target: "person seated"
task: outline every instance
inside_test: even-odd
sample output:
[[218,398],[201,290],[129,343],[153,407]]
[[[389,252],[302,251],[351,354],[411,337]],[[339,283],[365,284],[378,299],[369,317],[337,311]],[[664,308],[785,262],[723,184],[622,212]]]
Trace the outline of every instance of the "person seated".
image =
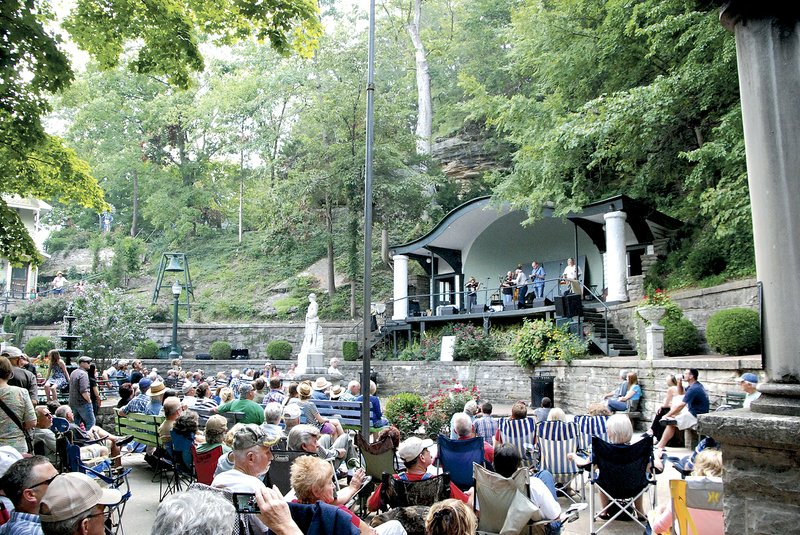
[[325,377],[318,377],[313,384],[312,387],[311,400],[329,400],[329,390],[332,385]]
[[[133,440],[133,436],[129,435],[123,437],[112,435],[107,432],[101,427],[95,426],[86,431],[74,423],[74,415],[72,410],[69,405],[61,405],[57,410],[55,416],[68,420],[72,443],[80,447],[81,455],[81,460],[87,461],[95,458],[107,456],[110,454],[114,461],[115,466],[121,466],[121,462],[120,458],[121,452],[120,448]],[[103,440],[105,445],[99,443],[91,444],[86,443],[99,440]]]
[[[707,449],[698,454],[691,475],[703,477],[721,478],[723,473],[722,451],[714,449]],[[670,534],[673,522],[672,500],[669,500],[649,512],[648,517],[653,534]]]
[[[557,492],[553,476],[548,470],[540,470],[530,477],[529,486],[529,498],[539,509],[543,519],[556,521],[561,513],[561,507],[557,500]],[[517,450],[510,444],[500,444],[495,452],[494,468],[496,472],[503,477],[510,478],[520,466],[521,459]],[[555,522],[550,525],[550,533],[557,534],[562,524]]]
[[233,412],[244,412],[243,423],[262,425],[264,416],[263,411],[263,407],[253,401],[255,394],[252,384],[249,382],[241,382],[238,388],[239,394],[239,399],[224,403],[211,411],[216,413]]
[[625,395],[628,389],[628,384],[627,379],[628,371],[623,369],[619,373],[619,377],[621,381],[618,385],[616,389],[612,391],[605,394],[603,399],[616,398],[621,397]]
[[486,443],[492,445],[494,436],[497,430],[499,423],[497,418],[492,417],[493,407],[490,402],[484,402],[480,407],[480,417],[475,418],[473,422],[475,426],[475,430],[477,435],[482,437]]
[[261,426],[263,430],[269,434],[277,435],[282,437],[286,436],[283,429],[280,425],[280,423],[283,411],[281,405],[277,403],[272,402],[267,404],[264,410],[264,422]]
[[291,429],[300,423],[301,413],[300,407],[296,404],[287,404],[283,409],[282,417],[284,426],[284,434],[288,436]]
[[[375,395],[378,387],[374,381],[370,381],[370,396],[369,398],[371,406],[371,426],[378,428],[384,427],[390,425],[387,419],[383,417],[379,398]],[[363,395],[357,396],[355,401],[363,401]]]
[[353,380],[348,383],[345,391],[340,395],[340,401],[355,401],[360,394],[360,382]]
[[[410,437],[401,443],[398,449],[398,455],[406,467],[406,472],[399,474],[393,474],[393,478],[409,481],[417,481],[429,479],[433,475],[427,471],[432,464],[432,455],[429,449],[434,444],[432,440],[415,437]],[[463,492],[451,481],[450,486],[451,496],[472,507],[474,489]],[[380,482],[368,500],[368,509],[375,512],[383,506],[380,491],[382,486]]]
[[234,465],[234,460],[232,448],[233,448],[233,441],[236,434],[239,430],[243,428],[245,424],[241,423],[237,423],[228,430],[223,441],[224,446],[227,446],[229,450],[221,456],[219,457],[217,466],[214,473],[215,478],[221,472],[233,469]]
[[304,451],[317,455],[321,458],[334,461],[336,469],[346,468],[346,460],[358,458],[349,434],[342,435],[331,443],[331,435],[321,434],[316,427],[306,424],[301,424],[293,427],[287,437],[287,448],[292,451]]
[[232,450],[224,441],[227,430],[227,419],[220,415],[214,415],[209,418],[204,429],[204,435],[205,441],[197,445],[197,452],[202,453],[209,451],[219,446],[222,446],[222,457]]
[[[452,420],[453,430],[457,436],[457,440],[467,440],[476,437],[475,428],[470,417],[467,413],[461,412],[459,413],[455,413]],[[494,459],[494,450],[493,446],[484,441],[483,443],[484,453],[484,459],[490,463],[493,463]]]
[[476,533],[477,527],[477,519],[471,507],[456,499],[448,499],[434,504],[429,510],[425,523],[426,535],[472,535]]
[[[696,419],[697,415],[709,413],[709,398],[704,386],[698,381],[699,371],[696,369],[684,369],[683,378],[688,384],[681,402],[673,407],[662,419],[661,424],[665,426],[662,436],[657,445],[657,448],[664,448],[669,442],[674,435],[679,426],[677,418],[680,417],[684,420],[690,420],[682,413],[685,408],[687,413]],[[693,426],[684,422],[681,423],[680,429],[685,429]]]
[[345,506],[361,488],[364,480],[364,474],[362,470],[357,471],[348,487],[337,492],[333,469],[329,463],[315,456],[304,456],[296,459],[293,463],[290,470],[290,482],[296,496],[295,503],[313,504],[318,501],[336,506],[350,515],[352,523],[365,535],[403,535],[407,532],[398,521],[394,520],[381,525],[376,529],[371,527]]
[[742,390],[746,394],[743,403],[743,408],[750,408],[751,403],[760,397],[761,393],[756,388],[758,381],[758,376],[753,373],[746,373],[737,379]]
[[536,423],[535,419],[527,416],[527,406],[525,402],[520,400],[513,404],[511,410],[511,417],[501,423],[495,436],[494,443],[495,449],[498,444],[506,443],[510,443],[514,445],[522,458],[526,460],[526,464],[531,464],[533,460],[530,456],[536,439]]
[[627,389],[626,394],[615,399],[608,399],[607,404],[610,410],[614,412],[622,411],[626,411],[630,408],[631,411],[637,411],[642,392],[639,384],[638,383],[638,375],[634,372],[629,372],[627,380]]
[[587,411],[587,416],[611,416],[611,412],[608,408],[605,403],[599,402],[595,402],[597,403],[592,403],[588,406]]
[[[627,415],[618,414],[610,416],[607,422],[608,443],[613,444],[629,444],[633,435],[633,428],[630,420]],[[573,461],[578,467],[587,466],[594,463],[594,459],[582,456],[572,452],[567,455],[568,459]],[[635,508],[639,516],[644,520],[645,514],[643,510],[643,495],[640,495],[635,502]],[[599,492],[600,501],[601,505],[600,509],[603,510],[610,504],[609,498],[603,492]],[[663,470],[663,463],[660,456],[655,456],[653,466],[658,471]],[[610,514],[600,517],[606,519],[610,518]]]
[[297,390],[299,397],[298,405],[305,417],[305,423],[316,427],[321,433],[332,435],[334,440],[345,433],[340,423],[337,419],[327,419],[320,414],[312,399],[313,388],[309,382],[303,382],[298,385]]
[[560,408],[552,408],[548,414],[547,421],[557,421],[566,423],[568,420],[565,412]]
[[552,400],[548,397],[543,397],[541,401],[540,407],[534,409],[534,418],[536,419],[537,423],[545,421],[548,419],[548,415],[552,407]]
[[335,357],[330,360],[330,365],[327,372],[328,375],[342,376],[343,375],[339,368],[339,359]]

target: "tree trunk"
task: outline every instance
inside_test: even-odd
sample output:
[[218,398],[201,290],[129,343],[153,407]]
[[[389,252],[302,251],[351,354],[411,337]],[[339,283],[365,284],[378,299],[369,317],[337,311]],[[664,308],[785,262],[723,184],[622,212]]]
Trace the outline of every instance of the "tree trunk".
[[351,289],[350,298],[350,313],[351,319],[355,319],[357,315],[356,306],[356,282],[353,280],[351,280],[350,285],[350,291]]
[[331,298],[335,295],[336,289],[335,278],[334,259],[333,222],[332,223],[333,215],[331,206],[329,202],[326,207],[326,214],[327,250],[327,261],[328,293]]
[[138,205],[139,201],[138,192],[138,173],[135,169],[132,171],[133,187],[133,195],[132,218],[131,228],[130,233],[131,237],[135,237],[138,233],[138,227],[137,223],[138,219]]
[[243,230],[243,204],[244,182],[244,148],[240,148],[240,174],[239,195],[238,218],[238,243],[242,244]]
[[418,96],[418,114],[416,130],[416,150],[418,155],[429,155],[431,151],[432,121],[432,105],[430,79],[426,52],[420,37],[421,0],[415,0],[414,21],[407,25],[407,30],[415,49],[416,77]]

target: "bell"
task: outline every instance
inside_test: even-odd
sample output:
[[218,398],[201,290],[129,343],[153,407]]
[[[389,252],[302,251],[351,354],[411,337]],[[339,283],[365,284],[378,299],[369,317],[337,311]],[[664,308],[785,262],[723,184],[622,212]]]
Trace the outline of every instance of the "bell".
[[181,264],[178,256],[172,256],[168,265],[164,270],[166,272],[183,272],[184,270]]

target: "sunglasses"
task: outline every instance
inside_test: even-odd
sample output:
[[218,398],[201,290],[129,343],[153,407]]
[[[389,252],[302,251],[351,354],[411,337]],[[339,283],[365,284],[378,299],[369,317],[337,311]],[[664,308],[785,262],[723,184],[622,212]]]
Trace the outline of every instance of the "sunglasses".
[[47,485],[48,485],[53,482],[56,478],[60,476],[62,474],[56,474],[56,475],[46,480],[40,482],[27,488],[27,490],[31,490],[40,486]]

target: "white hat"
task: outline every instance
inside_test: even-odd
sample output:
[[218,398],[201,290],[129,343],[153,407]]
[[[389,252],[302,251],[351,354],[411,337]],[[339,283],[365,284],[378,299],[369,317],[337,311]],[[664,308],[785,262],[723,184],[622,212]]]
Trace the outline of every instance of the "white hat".
[[417,458],[424,449],[431,447],[435,443],[430,439],[421,439],[417,437],[410,437],[401,443],[397,452],[400,458],[405,462],[410,462]]
[[0,446],[0,478],[4,475],[11,465],[24,457],[12,446]]

